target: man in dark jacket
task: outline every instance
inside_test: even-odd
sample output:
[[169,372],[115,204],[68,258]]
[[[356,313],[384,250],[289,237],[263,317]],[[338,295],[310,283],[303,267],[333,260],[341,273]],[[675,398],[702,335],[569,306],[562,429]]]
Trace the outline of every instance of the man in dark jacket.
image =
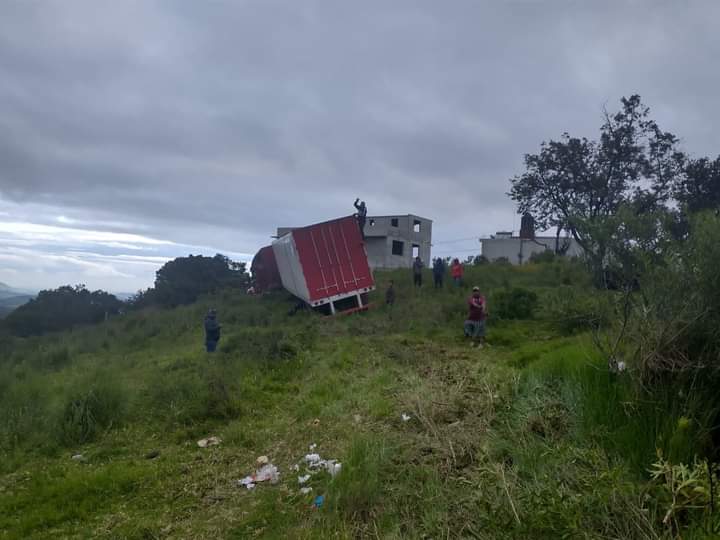
[[215,309],[210,309],[204,321],[204,325],[206,338],[206,349],[208,353],[215,352],[220,336],[221,325],[217,322],[217,315]]
[[445,261],[441,258],[435,258],[433,265],[433,272],[434,288],[442,288],[443,286],[444,275],[446,270]]
[[364,228],[366,221],[367,213],[367,209],[365,201],[360,201],[358,197],[353,204],[357,211],[356,217],[358,224],[363,240],[365,240]]
[[422,270],[424,266],[422,259],[418,255],[413,262],[413,281],[415,286],[420,287],[422,286]]

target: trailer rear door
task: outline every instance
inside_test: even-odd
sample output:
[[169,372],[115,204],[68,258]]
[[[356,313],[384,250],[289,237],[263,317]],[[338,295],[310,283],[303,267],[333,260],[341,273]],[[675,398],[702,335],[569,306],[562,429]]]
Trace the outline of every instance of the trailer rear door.
[[294,230],[292,234],[303,271],[310,299],[312,301],[365,290],[373,287],[374,283],[357,222],[353,216],[347,217]]

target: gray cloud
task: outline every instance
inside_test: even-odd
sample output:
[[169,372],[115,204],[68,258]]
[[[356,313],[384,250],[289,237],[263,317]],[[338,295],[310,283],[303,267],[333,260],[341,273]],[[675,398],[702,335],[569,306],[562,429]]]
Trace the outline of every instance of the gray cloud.
[[[371,213],[417,213],[434,219],[438,242],[511,228],[514,208],[506,196],[508,178],[521,171],[523,154],[535,151],[541,141],[566,131],[594,137],[603,105],[613,108],[621,96],[639,92],[663,127],[680,135],[686,148],[699,155],[720,153],[718,76],[714,68],[720,49],[713,26],[720,17],[720,5],[712,1],[682,3],[646,1],[589,3],[543,2],[374,2],[288,1],[239,2],[50,0],[42,3],[13,0],[0,4],[0,201],[0,220],[55,224],[59,215],[74,220],[74,227],[141,233],[182,245],[210,246],[248,254],[267,242],[276,225],[305,223],[349,213],[355,195],[367,200]],[[477,242],[456,245],[471,250]]]

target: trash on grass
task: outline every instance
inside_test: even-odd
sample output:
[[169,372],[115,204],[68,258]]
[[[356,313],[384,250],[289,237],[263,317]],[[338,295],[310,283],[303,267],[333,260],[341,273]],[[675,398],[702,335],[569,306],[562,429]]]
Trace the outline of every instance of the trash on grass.
[[279,472],[276,466],[268,464],[263,466],[263,467],[256,471],[255,478],[256,482],[270,481],[273,485],[279,481]]
[[322,495],[320,495],[315,498],[313,506],[316,508],[322,508],[324,501],[324,496]]
[[404,413],[402,413],[401,416],[403,422],[406,422],[410,420],[411,418],[411,416]]
[[253,489],[255,486],[254,479],[252,476],[248,476],[238,481],[239,486],[244,486],[249,490]]
[[304,487],[300,489],[300,492],[304,495],[306,495],[312,492],[312,487]]
[[[269,481],[272,484],[276,484],[279,480],[279,472],[277,467],[271,463],[268,462],[257,469],[253,475],[250,475],[238,481],[238,485],[244,486],[249,490],[254,488],[257,483]],[[260,463],[260,458],[256,461]],[[260,456],[263,457],[267,459],[267,456]]]
[[211,446],[215,446],[219,445],[222,441],[219,437],[213,436],[197,441],[197,443],[198,447],[205,448]]
[[311,452],[316,449],[317,445],[316,443],[313,443],[309,445],[309,449]]
[[298,477],[298,482],[299,484],[303,484],[307,482],[311,477],[311,475],[309,474],[307,475]]
[[313,425],[315,426],[319,426],[320,424],[320,420],[317,418],[313,420]]
[[342,465],[341,463],[337,463],[337,462],[332,463],[328,462],[328,465],[327,469],[330,474],[333,478],[341,471]]
[[328,460],[322,459],[320,455],[316,453],[307,454],[304,458],[311,473],[321,469],[327,470],[333,478],[340,472],[342,465],[334,459]]
[[267,456],[263,455],[258,457],[256,461],[256,465],[259,467],[269,464],[269,459]]
[[72,460],[77,461],[83,462],[87,460],[86,459],[83,454],[76,454],[71,457]]

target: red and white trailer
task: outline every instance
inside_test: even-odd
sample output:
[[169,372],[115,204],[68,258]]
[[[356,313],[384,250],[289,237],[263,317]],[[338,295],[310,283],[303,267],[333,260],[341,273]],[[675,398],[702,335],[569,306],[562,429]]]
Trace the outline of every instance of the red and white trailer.
[[312,307],[326,310],[331,314],[341,311],[359,310],[367,307],[367,293],[376,288],[357,221],[353,215],[329,221],[295,229],[274,241],[272,246],[283,287]]

